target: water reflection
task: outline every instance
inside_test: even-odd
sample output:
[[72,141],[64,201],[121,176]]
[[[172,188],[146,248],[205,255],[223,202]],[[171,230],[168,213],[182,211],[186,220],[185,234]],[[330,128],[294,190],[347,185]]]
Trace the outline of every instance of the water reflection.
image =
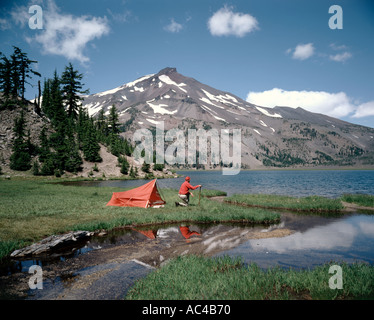
[[230,255],[243,257],[246,262],[255,262],[261,266],[266,267],[272,265],[276,265],[298,267],[309,267],[331,261],[345,261],[351,263],[358,261],[363,261],[372,264],[374,263],[374,216],[364,215],[355,215],[339,219],[333,219],[331,223],[324,225],[320,225],[314,226],[303,231],[298,231],[289,236],[276,239],[272,238],[264,239],[251,239],[231,250],[225,253]]
[[[326,218],[318,216],[302,216],[295,214],[283,213],[281,223],[266,227],[262,226],[249,226],[234,224],[215,224],[211,225],[201,224],[183,224],[143,228],[125,228],[113,230],[104,236],[96,236],[87,241],[83,246],[43,258],[22,261],[18,260],[11,260],[7,265],[3,265],[2,274],[8,274],[16,272],[28,272],[28,268],[35,263],[44,266],[52,264],[84,254],[90,251],[124,245],[131,245],[127,248],[143,250],[141,256],[136,259],[152,266],[158,266],[170,259],[188,253],[209,256],[225,255],[236,256],[241,256],[246,263],[254,262],[263,267],[276,265],[300,267],[308,267],[334,260],[343,260],[348,262],[365,261],[374,265],[374,216],[355,214],[338,218]],[[149,252],[144,243],[150,243]]]
[[179,227],[181,234],[182,234],[184,238],[189,239],[190,239],[191,236],[195,235],[200,236],[201,234],[195,231],[191,231],[189,226],[181,226]]
[[[165,232],[167,230],[162,229],[156,230],[158,229],[144,229],[146,230],[132,228],[132,230],[138,232],[148,238],[153,240],[157,238],[167,238],[167,236]],[[182,225],[179,227],[180,233],[185,239],[190,239],[191,236],[198,235],[196,236],[202,235],[196,231],[192,231],[190,230],[190,226]],[[174,227],[170,230],[174,233],[176,229]],[[158,232],[160,233],[158,236]]]

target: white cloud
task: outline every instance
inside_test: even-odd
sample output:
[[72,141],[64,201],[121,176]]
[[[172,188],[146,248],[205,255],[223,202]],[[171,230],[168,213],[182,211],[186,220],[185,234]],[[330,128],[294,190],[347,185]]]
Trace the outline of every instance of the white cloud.
[[28,12],[28,7],[15,5],[11,12],[10,11],[10,16],[13,22],[23,28],[27,24],[30,17],[30,15]]
[[183,29],[183,26],[180,24],[174,21],[174,19],[171,19],[171,20],[170,24],[164,27],[164,31],[165,30],[172,33],[177,33]]
[[349,48],[345,45],[338,45],[334,43],[331,43],[330,46],[330,48],[336,51],[342,50],[346,50]]
[[329,56],[330,60],[338,62],[344,62],[348,59],[352,57],[352,54],[348,52],[343,52],[345,53],[340,53],[335,55],[331,55]]
[[208,27],[211,34],[215,36],[226,36],[233,35],[237,37],[243,37],[248,33],[258,29],[258,23],[257,19],[249,14],[239,13],[234,13],[231,8],[225,6],[213,14],[208,21]]
[[289,53],[293,51],[292,58],[293,56],[293,59],[301,60],[305,60],[313,56],[315,50],[313,44],[314,43],[309,43],[305,44],[298,44],[294,50],[290,49],[287,50],[287,53]]
[[64,56],[68,59],[81,61],[79,62],[84,63],[89,62],[89,58],[84,54],[84,50],[89,42],[106,34],[109,32],[109,26],[106,18],[97,17],[81,16],[77,17],[70,14],[63,14],[59,12],[59,9],[53,1],[48,1],[48,10],[43,10],[43,28],[44,29],[28,41],[35,41],[41,44],[43,49],[44,53]]
[[374,116],[374,101],[369,101],[369,102],[361,104],[358,106],[356,111],[354,115],[352,116],[355,118],[360,118],[370,116]]
[[335,93],[330,93],[323,91],[288,91],[277,88],[272,88],[274,89],[261,92],[248,92],[247,101],[254,104],[267,107],[284,106],[295,108],[300,107],[312,112],[320,113],[334,117],[343,117],[348,115],[354,111],[357,107],[350,102],[350,98],[343,92]]
[[0,18],[0,30],[3,31],[7,30],[11,28],[11,26],[8,20],[6,19]]

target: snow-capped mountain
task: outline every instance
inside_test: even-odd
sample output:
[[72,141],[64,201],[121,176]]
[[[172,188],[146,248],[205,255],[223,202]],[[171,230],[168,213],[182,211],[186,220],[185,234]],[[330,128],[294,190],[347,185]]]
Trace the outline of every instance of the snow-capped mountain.
[[374,129],[351,124],[325,115],[308,112],[301,108],[295,109],[285,107],[267,108],[249,103],[230,93],[215,89],[196,80],[182,75],[174,68],[165,68],[157,73],[144,76],[134,81],[110,90],[86,96],[83,105],[91,116],[96,116],[102,108],[107,115],[111,107],[115,105],[125,129],[125,135],[129,138],[136,129],[156,127],[154,126],[163,121],[165,130],[173,128],[185,129],[192,128],[204,128],[227,129],[240,128],[242,133],[242,164],[246,167],[308,165],[334,164],[339,165],[353,164],[360,160],[360,165],[373,164],[374,138]]
[[275,113],[265,108],[257,107],[227,92],[223,92],[203,84],[191,78],[186,77],[178,73],[175,68],[165,68],[158,73],[145,76],[134,81],[123,85],[114,89],[91,95],[85,98],[84,105],[87,109],[90,115],[96,115],[99,110],[103,108],[108,113],[110,107],[114,104],[119,111],[122,122],[125,122],[130,119],[133,113],[141,113],[137,115],[137,122],[142,126],[154,125],[158,121],[169,119],[169,115],[176,119],[183,119],[188,118],[205,121],[213,123],[220,121],[223,123],[231,123],[246,124],[249,119],[247,115],[251,113],[259,115],[263,114],[269,117],[276,117],[281,118],[281,115]]

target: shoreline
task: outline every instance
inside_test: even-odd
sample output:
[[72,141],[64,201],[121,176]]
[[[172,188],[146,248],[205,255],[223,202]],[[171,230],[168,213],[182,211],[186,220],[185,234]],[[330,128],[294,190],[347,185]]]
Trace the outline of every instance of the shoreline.
[[[16,171],[4,171],[4,167],[0,177],[0,181],[13,179],[20,180],[32,180],[41,181],[45,180],[49,181],[53,180],[58,181],[97,181],[120,180],[151,180],[144,177],[140,177],[132,178],[128,176],[118,176],[96,177],[89,177],[68,175],[64,175],[60,177],[50,176],[35,176],[31,174],[31,170],[15,174]],[[367,166],[354,167],[348,166],[330,166],[302,167],[269,167],[247,168],[243,168],[238,172],[247,172],[288,171],[374,171],[374,166]],[[176,173],[172,175],[166,175],[154,176],[154,178],[161,179],[173,179],[184,176],[177,172],[218,172],[222,171],[222,168],[210,169],[198,169],[188,168],[184,169],[171,169]]]

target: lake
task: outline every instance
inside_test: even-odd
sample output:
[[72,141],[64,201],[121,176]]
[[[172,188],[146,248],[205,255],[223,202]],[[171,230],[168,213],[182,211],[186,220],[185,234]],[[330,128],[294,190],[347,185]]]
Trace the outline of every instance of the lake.
[[[374,194],[374,170],[285,170],[251,171],[243,170],[237,175],[228,176],[222,175],[221,171],[178,171],[178,174],[191,177],[191,185],[202,184],[203,188],[220,190],[227,192],[228,196],[236,193],[247,194],[268,194],[285,195],[297,197],[316,195],[332,198],[339,197],[346,193],[353,193]],[[140,186],[146,182],[143,180],[117,180],[113,181],[73,182],[70,184],[98,186],[107,186],[128,188]],[[178,189],[185,178],[183,177],[173,179],[158,179],[158,185],[162,188],[173,188]]]

